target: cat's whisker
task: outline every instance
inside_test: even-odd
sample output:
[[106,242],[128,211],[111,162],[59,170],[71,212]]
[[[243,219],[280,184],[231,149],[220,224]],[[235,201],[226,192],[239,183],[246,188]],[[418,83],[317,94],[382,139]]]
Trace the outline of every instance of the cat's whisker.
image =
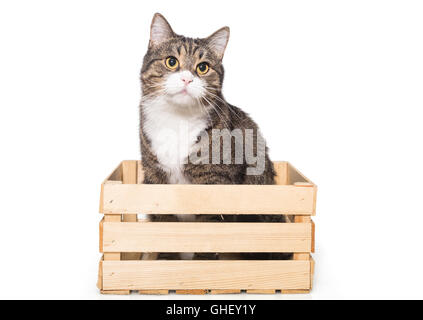
[[204,113],[207,117],[208,118],[208,122],[211,123],[211,118],[209,112],[208,113],[207,109],[201,101],[201,98],[197,98],[197,100],[202,107],[204,111]]
[[[224,118],[226,117],[223,113],[222,109],[216,104],[215,104],[209,100],[205,97],[203,97],[210,106],[214,109],[216,113],[224,124],[225,128],[229,129],[228,123],[227,122]],[[218,110],[216,108],[216,107],[220,109]],[[227,120],[229,120],[228,118]],[[220,113],[219,111],[220,110]]]
[[143,98],[148,97],[146,98],[153,97],[158,97],[160,94],[165,92],[165,90],[157,90],[159,91],[155,91],[149,94],[143,94]]
[[206,92],[226,105],[231,112],[240,119],[242,118],[232,109],[232,108],[227,102],[217,95],[214,94],[207,90],[206,91]]

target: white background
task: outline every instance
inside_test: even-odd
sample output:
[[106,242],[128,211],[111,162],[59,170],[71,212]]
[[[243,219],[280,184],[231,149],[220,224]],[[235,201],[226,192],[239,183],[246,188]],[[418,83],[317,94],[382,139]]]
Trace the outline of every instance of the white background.
[[[154,1],[1,1],[0,6],[0,123],[1,144],[0,298],[112,298],[100,296],[96,287],[98,254],[98,210],[100,183],[121,160],[140,158],[138,135],[139,72],[148,41],[150,21],[155,12],[163,12],[177,33],[195,37],[205,37],[224,25],[231,26],[231,37],[224,60],[226,71],[224,93],[228,101],[247,110],[259,124],[266,137],[272,159],[290,161],[319,186],[317,216],[315,288],[311,294],[294,298],[423,298],[422,209],[423,172],[422,168],[423,48],[423,3],[416,1]],[[289,299],[293,296],[273,295],[260,298]],[[125,298],[138,299],[152,297],[133,295]],[[247,295],[237,295],[230,298],[255,298]]]

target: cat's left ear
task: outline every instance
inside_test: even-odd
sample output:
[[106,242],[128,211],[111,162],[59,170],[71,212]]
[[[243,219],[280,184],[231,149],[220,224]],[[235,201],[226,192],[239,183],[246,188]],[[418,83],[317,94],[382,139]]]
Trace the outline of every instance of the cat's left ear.
[[223,27],[217,31],[207,38],[205,39],[209,42],[208,43],[209,48],[213,50],[217,55],[220,59],[222,59],[229,39],[230,31],[229,27]]

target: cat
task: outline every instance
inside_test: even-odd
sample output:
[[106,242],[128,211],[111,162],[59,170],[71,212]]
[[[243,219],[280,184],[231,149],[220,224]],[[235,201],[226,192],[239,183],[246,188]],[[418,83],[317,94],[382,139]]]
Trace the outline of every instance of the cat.
[[[150,38],[147,52],[144,57],[141,73],[142,97],[140,107],[140,134],[142,163],[144,170],[144,184],[275,184],[275,171],[257,124],[243,110],[228,103],[222,95],[224,72],[222,61],[230,33],[229,27],[223,27],[206,38],[189,38],[175,33],[165,18],[156,12],[151,23]],[[225,130],[232,132],[236,130],[245,136],[241,143],[241,148],[246,153],[250,148],[256,157],[257,163],[253,163],[246,158],[236,162],[236,138],[230,137],[229,163],[225,163],[213,161],[213,143],[223,141],[221,137],[213,138],[213,134]],[[178,219],[184,221],[193,221],[195,217],[188,215],[178,215]],[[198,156],[199,150],[208,151],[205,156]],[[255,174],[249,174],[249,169],[257,169]],[[224,147],[218,145],[220,153],[224,152]],[[259,159],[258,154],[261,149],[264,156]],[[195,161],[189,161],[192,155]]]

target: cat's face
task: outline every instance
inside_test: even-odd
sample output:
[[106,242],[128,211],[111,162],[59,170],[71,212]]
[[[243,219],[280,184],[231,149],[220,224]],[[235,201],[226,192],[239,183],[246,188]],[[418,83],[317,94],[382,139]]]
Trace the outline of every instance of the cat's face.
[[220,96],[223,79],[223,72],[222,59],[229,37],[229,27],[222,28],[208,38],[196,39],[188,38],[175,34],[168,23],[162,15],[156,14],[152,21],[149,47],[144,59],[141,74],[142,87],[144,98],[163,98],[178,108],[209,105]]

